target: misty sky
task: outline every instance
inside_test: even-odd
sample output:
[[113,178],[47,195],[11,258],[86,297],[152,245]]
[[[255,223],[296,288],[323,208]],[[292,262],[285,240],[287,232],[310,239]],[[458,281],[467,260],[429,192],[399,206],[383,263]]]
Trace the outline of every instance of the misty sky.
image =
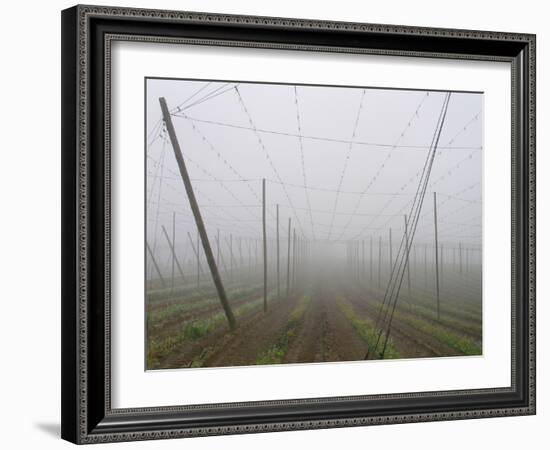
[[[397,236],[404,231],[404,215],[409,213],[445,96],[444,92],[215,82],[149,79],[147,83],[147,239],[150,243],[161,238],[161,224],[171,231],[172,213],[176,212],[177,235],[197,232],[168,136],[163,133],[158,97],[164,96],[173,114],[173,121],[209,235],[216,232],[257,239],[261,238],[261,178],[267,179],[268,236],[274,239],[276,203],[280,205],[282,230],[291,216],[297,233],[312,241],[331,242],[386,237],[390,226]],[[414,243],[433,243],[433,191],[437,192],[440,243],[449,246],[461,244],[477,248],[481,247],[482,197],[483,96],[479,93],[452,93]]]

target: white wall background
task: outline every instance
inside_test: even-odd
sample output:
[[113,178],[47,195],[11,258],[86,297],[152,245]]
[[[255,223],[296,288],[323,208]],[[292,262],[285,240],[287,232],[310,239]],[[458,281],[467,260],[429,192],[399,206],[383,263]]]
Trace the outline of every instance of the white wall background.
[[[0,442],[4,448],[67,448],[71,445],[59,439],[60,368],[60,10],[72,6],[72,2],[57,0],[48,2],[12,2],[2,7],[0,109],[1,118],[0,211],[0,266],[2,293],[0,304],[0,411],[2,427]],[[547,386],[550,333],[545,325],[549,310],[544,300],[549,294],[548,272],[550,244],[546,230],[549,226],[549,202],[544,200],[550,186],[550,177],[540,176],[538,187],[538,278],[538,415],[534,417],[491,419],[450,422],[218,437],[187,440],[117,444],[119,448],[219,448],[239,449],[315,447],[319,448],[352,447],[406,446],[411,449],[517,448],[521,446],[541,448],[547,438],[544,425],[550,421],[550,392]],[[472,0],[449,2],[422,0],[411,1],[357,2],[346,0],[334,2],[283,0],[264,2],[249,0],[158,0],[112,0],[105,4],[229,13],[296,17],[536,33],[538,37],[538,174],[550,165],[547,148],[550,142],[545,124],[550,118],[549,62],[550,31],[545,23],[548,16],[544,3],[533,0],[480,2]]]

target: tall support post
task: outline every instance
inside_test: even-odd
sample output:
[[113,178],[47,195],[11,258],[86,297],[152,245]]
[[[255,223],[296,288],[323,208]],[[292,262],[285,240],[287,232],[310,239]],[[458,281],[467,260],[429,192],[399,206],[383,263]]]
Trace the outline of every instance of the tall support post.
[[164,120],[176,158],[180,172],[195,220],[198,229],[214,283],[216,287],[219,299],[228,321],[229,326],[232,331],[236,326],[236,321],[230,305],[215,261],[206,230],[187,170],[182,153],[176,134],[165,98],[161,97],[159,100]]
[[[172,251],[172,272],[171,274],[172,278],[171,283],[171,287],[172,291],[174,290],[175,286],[175,261],[176,257],[174,251]],[[176,214],[177,213],[173,212],[172,219],[172,242],[175,247],[175,238],[176,240],[175,231],[175,218]]]
[[279,206],[277,203],[276,208],[276,253],[277,263],[276,261],[277,269],[277,296],[279,300],[280,298],[280,248],[279,225]]
[[287,262],[287,297],[289,296],[290,292],[290,266],[291,246],[290,248],[291,240],[291,218],[289,218],[288,223],[288,241]]
[[435,242],[435,247],[436,277],[436,289],[437,311],[437,315],[438,321],[440,318],[440,301],[439,282],[439,278],[438,243],[438,239],[437,216],[437,203],[436,192],[433,193],[434,205],[434,220]]
[[265,177],[262,181],[262,220],[263,242],[263,277],[264,285],[263,289],[264,297],[263,307],[265,313],[267,310],[267,244],[266,221],[266,182]]
[[406,256],[406,260],[405,258],[406,264],[407,274],[408,292],[409,300],[411,296],[411,290],[410,271],[409,254],[410,250],[409,246],[408,229],[408,222],[407,215],[404,215],[405,231]]
[[379,246],[378,265],[378,287],[381,287],[381,270],[382,250],[382,238],[380,235],[379,240]]
[[173,242],[170,238],[164,226],[165,225],[161,225],[163,233],[167,241],[171,251],[172,255],[173,258],[183,280],[185,280],[184,272],[183,271],[179,261],[176,254],[175,248]]
[[149,242],[146,242],[146,246],[149,253],[154,266],[163,287],[165,287],[166,284],[159,267],[152,251],[148,243]]

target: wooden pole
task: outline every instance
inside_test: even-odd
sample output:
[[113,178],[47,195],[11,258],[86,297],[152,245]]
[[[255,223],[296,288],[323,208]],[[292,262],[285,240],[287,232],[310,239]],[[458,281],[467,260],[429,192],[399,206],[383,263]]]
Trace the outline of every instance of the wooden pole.
[[434,205],[434,220],[435,242],[435,246],[436,276],[436,289],[437,311],[437,315],[438,321],[440,318],[440,303],[439,280],[439,272],[438,249],[438,242],[437,219],[437,205],[436,192],[433,193]]
[[291,233],[291,218],[289,218],[288,223],[288,241],[287,262],[287,297],[289,296],[290,290],[290,253]]
[[210,269],[213,280],[216,287],[219,299],[226,316],[230,329],[235,329],[236,325],[236,321],[228,300],[211,248],[206,230],[187,170],[172,121],[168,106],[164,97],[160,97],[159,100],[164,120],[172,145],[178,165],[179,169],[196,223]]
[[277,277],[277,296],[279,300],[280,298],[280,250],[279,227],[279,206],[277,203],[276,208],[276,255],[277,261],[276,259]]
[[266,182],[265,177],[262,181],[262,219],[263,227],[262,225],[263,233],[263,268],[264,290],[264,300],[263,304],[264,312],[268,311],[267,310],[267,244],[266,221]]

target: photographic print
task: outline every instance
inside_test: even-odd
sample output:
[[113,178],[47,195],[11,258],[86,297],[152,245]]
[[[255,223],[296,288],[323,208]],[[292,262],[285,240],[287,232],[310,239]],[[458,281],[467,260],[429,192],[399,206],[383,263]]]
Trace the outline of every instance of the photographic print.
[[446,357],[482,356],[482,235],[483,93],[370,87],[280,84],[255,82],[146,78],[145,83],[145,185],[145,366],[146,370]]

